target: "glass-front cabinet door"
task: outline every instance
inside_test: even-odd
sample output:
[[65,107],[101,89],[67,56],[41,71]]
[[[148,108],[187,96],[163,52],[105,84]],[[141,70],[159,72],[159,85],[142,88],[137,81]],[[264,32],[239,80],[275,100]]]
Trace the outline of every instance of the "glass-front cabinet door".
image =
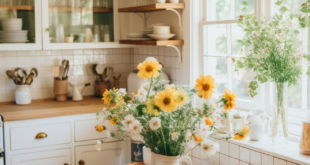
[[0,0],[0,50],[40,50],[42,49],[41,25],[41,0]]
[[117,21],[113,8],[118,4],[111,0],[42,0],[43,26],[43,49],[64,49],[87,48],[93,48],[118,47],[116,32],[115,25]]

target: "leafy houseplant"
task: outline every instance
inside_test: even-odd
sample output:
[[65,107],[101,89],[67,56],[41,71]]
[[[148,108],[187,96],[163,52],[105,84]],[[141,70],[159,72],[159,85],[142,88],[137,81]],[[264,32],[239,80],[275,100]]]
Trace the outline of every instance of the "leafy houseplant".
[[[257,94],[258,82],[263,83],[270,81],[274,83],[275,91],[275,103],[273,115],[273,122],[272,135],[274,142],[279,133],[283,134],[284,139],[288,139],[286,111],[286,90],[287,86],[296,85],[302,74],[302,59],[308,56],[304,55],[301,42],[298,36],[299,32],[299,24],[293,22],[297,19],[302,27],[309,26],[309,17],[303,17],[297,14],[287,14],[288,9],[283,5],[279,10],[281,14],[275,14],[275,16],[271,18],[264,18],[258,21],[255,15],[248,15],[240,16],[238,24],[243,30],[245,33],[244,39],[238,41],[244,48],[240,52],[246,55],[240,58],[236,63],[236,72],[240,69],[246,69],[255,73],[255,77],[253,81],[251,81],[249,86],[251,95],[253,98]],[[275,5],[281,5],[284,1],[282,0],[278,0]],[[244,1],[243,5],[247,5],[247,1]],[[303,6],[302,11],[306,8]],[[243,10],[246,11],[246,6]]]
[[[148,148],[158,156],[158,160],[164,162],[164,158],[170,157],[178,161],[181,156],[185,156],[193,149],[195,145],[202,145],[203,150],[210,156],[216,152],[218,145],[207,139],[214,131],[222,126],[221,119],[227,115],[226,112],[235,107],[235,94],[231,94],[229,90],[225,91],[225,95],[217,101],[213,102],[209,100],[214,92],[213,90],[216,86],[214,80],[211,76],[201,76],[197,81],[195,90],[185,86],[169,85],[166,81],[162,79],[162,68],[155,58],[148,58],[143,62],[138,65],[139,72],[137,76],[148,79],[136,93],[130,98],[123,89],[117,90],[106,90],[103,95],[104,104],[110,106],[110,108],[104,108],[101,112],[97,113],[98,120],[102,122],[107,121],[117,126],[121,129],[112,135],[120,139],[126,136],[130,136],[133,141],[143,141]],[[104,142],[99,140],[99,144]],[[116,104],[109,104],[113,102]]]

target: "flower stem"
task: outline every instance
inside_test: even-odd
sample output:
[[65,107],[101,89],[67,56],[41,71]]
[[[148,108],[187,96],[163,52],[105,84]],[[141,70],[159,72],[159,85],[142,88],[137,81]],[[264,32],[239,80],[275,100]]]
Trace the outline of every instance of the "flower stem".
[[153,78],[152,76],[149,88],[147,93],[147,97],[146,98],[150,97],[149,96],[150,90],[152,88],[153,82]]
[[274,122],[272,134],[273,137],[277,136],[278,130],[278,126],[280,118],[282,119],[282,124],[284,136],[286,138],[288,137],[287,126],[286,122],[286,118],[284,104],[284,91],[285,85],[282,83],[276,84],[277,86],[277,98],[276,102],[277,106],[277,109],[274,115]]
[[163,131],[163,130],[161,126],[161,134],[164,145],[165,152],[168,157],[167,153],[166,146],[166,144]]

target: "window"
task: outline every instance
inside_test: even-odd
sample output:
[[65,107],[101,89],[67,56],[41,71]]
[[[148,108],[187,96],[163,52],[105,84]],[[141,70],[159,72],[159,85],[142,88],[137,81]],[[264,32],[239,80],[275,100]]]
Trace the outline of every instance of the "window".
[[[200,73],[207,75],[212,75],[215,79],[217,86],[216,93],[212,96],[215,98],[223,94],[223,89],[227,88],[237,93],[237,109],[249,110],[258,109],[263,109],[270,113],[272,108],[270,103],[273,98],[272,86],[268,83],[259,86],[258,92],[260,93],[254,98],[250,98],[248,86],[254,75],[243,70],[238,71],[240,72],[235,72],[233,59],[243,56],[240,50],[245,48],[242,48],[238,45],[237,40],[243,37],[243,30],[237,26],[238,18],[242,14],[241,10],[243,6],[241,2],[245,0],[201,0],[203,11],[201,12],[200,31]],[[288,119],[289,125],[288,129],[290,134],[291,139],[299,140],[299,137],[301,133],[301,124],[306,112],[310,112],[310,80],[307,74],[308,67],[306,62],[303,63],[303,73],[298,85],[292,86],[288,89],[288,113],[289,117]],[[279,12],[279,7],[275,5],[276,0],[264,0],[260,1],[254,0],[247,0],[248,4],[248,13],[254,13],[260,20],[263,15],[269,17],[274,15]],[[286,0],[284,3],[291,13],[300,13],[300,6],[305,0]],[[309,53],[309,34],[308,29],[301,29],[301,33],[298,38],[303,41],[303,49],[304,53]]]

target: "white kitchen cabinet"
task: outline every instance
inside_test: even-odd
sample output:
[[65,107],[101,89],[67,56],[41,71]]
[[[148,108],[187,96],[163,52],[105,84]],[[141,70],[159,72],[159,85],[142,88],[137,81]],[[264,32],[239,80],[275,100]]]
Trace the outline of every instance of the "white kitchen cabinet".
[[122,141],[121,142],[107,143],[102,144],[102,148],[101,151],[97,151],[94,145],[76,147],[75,151],[76,153],[75,165],[83,165],[84,162],[87,165],[121,165],[126,164],[125,157],[126,159],[126,153],[124,149],[122,149],[123,144],[126,142]]
[[56,150],[40,152],[26,154],[16,155],[12,155],[10,159],[11,159],[11,164],[9,165],[63,165],[68,164],[66,165],[71,165],[71,150],[69,149],[63,149],[59,150]]
[[[0,5],[0,21],[7,18],[22,18],[22,29],[24,34],[27,29],[26,36],[26,41],[22,35],[15,36],[22,32],[18,29],[11,29],[14,28],[18,28],[8,25],[9,23],[6,24],[8,29],[3,29],[2,23],[0,26],[1,35],[0,38],[0,51],[13,50],[41,50],[42,46],[41,23],[42,18],[41,11],[41,4],[42,0],[29,0],[24,2],[20,1],[7,1]],[[17,43],[11,43],[13,42],[19,42]],[[19,33],[16,34],[17,30]],[[13,23],[16,25],[17,23]],[[16,4],[21,3],[23,4]]]
[[[54,0],[44,0],[42,3],[42,24],[43,46],[43,50],[60,49],[69,49],[108,48],[116,48],[120,47],[119,43],[119,17],[117,9],[118,9],[118,0],[96,0],[82,1],[62,0],[63,4],[55,3],[54,5]],[[89,30],[91,30],[91,38],[87,37]],[[107,6],[102,4],[104,2],[109,2]],[[104,27],[101,29],[101,24]]]

